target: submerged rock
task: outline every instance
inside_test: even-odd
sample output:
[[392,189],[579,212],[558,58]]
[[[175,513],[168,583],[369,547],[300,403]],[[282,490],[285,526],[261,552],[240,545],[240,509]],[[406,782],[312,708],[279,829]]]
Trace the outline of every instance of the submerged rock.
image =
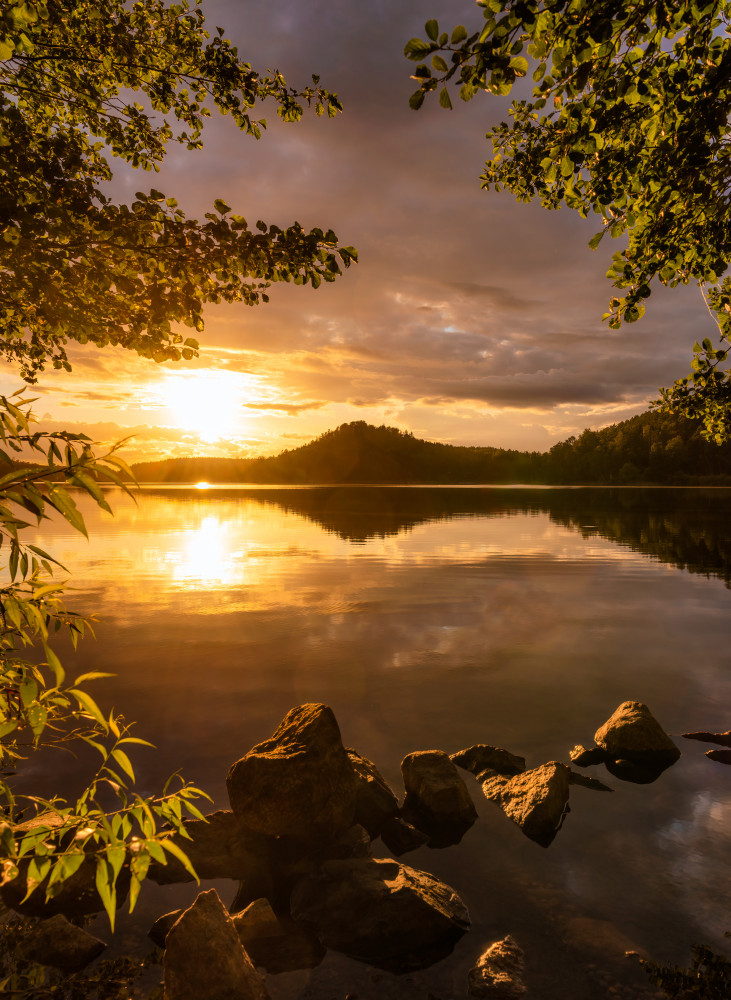
[[373,763],[351,748],[346,751],[353,766],[357,781],[355,813],[355,822],[367,830],[372,839],[379,835],[384,825],[399,813],[399,804],[395,794]]
[[569,777],[569,784],[576,785],[593,790],[613,793],[614,789],[595,778],[580,774],[571,770]]
[[417,849],[429,843],[429,836],[401,817],[394,817],[385,824],[381,831],[381,839],[388,849],[397,856]]
[[715,761],[727,764],[731,764],[731,749],[713,749],[706,752],[706,756]]
[[691,732],[682,734],[683,738],[713,743],[726,747],[731,747],[731,731],[727,731],[722,733],[713,733],[709,731],[701,731],[697,732]]
[[483,792],[488,799],[497,803],[510,818],[521,828],[525,835],[544,847],[548,847],[555,837],[569,809],[570,768],[566,765],[558,762],[550,762],[509,779],[496,775],[485,778],[482,782]]
[[505,776],[512,776],[525,771],[525,758],[511,753],[501,748],[483,744],[478,744],[452,754],[450,758],[454,764],[468,771],[480,780],[485,770]]
[[335,839],[353,823],[358,785],[352,763],[343,746],[339,729],[332,710],[324,704],[306,704],[290,710],[271,739],[257,745],[231,767],[226,781],[233,812],[251,829],[268,835],[316,845]]
[[155,921],[148,931],[148,936],[159,948],[164,948],[168,932],[177,921],[184,911],[184,909],[180,908],[160,916]]
[[524,952],[512,937],[508,934],[505,938],[492,944],[483,954],[476,965],[468,972],[468,992],[471,997],[486,998],[490,1000],[518,1000],[528,992],[522,980]]
[[431,875],[405,866],[391,859],[354,859],[326,862],[317,874],[302,881],[292,893],[292,917],[313,927],[324,945],[358,960],[397,973],[425,968],[447,956],[470,925],[468,911],[455,891]]
[[27,960],[58,969],[63,972],[69,974],[79,971],[100,955],[107,946],[106,943],[92,935],[82,928],[71,923],[61,914],[56,914],[48,919],[43,920],[34,927],[19,950],[21,956]]
[[273,974],[307,968],[313,968],[320,964],[325,955],[326,950],[312,931],[290,919],[276,916],[267,899],[258,899],[242,912],[232,917],[233,923],[242,944],[254,964]]
[[477,818],[477,813],[469,792],[455,765],[445,752],[434,750],[411,753],[404,758],[401,765],[406,795],[402,812],[403,818],[428,835],[430,847],[445,847],[459,842],[464,834],[473,824]]
[[215,890],[211,889],[200,893],[191,907],[184,911],[167,934],[163,964],[164,968],[164,1000],[252,1000],[269,1000],[263,980],[254,967],[240,942],[233,923]]
[[663,768],[672,765],[680,756],[680,751],[644,704],[636,701],[626,701],[619,706],[610,718],[595,734],[595,743],[614,760],[625,760],[642,765],[652,765]]

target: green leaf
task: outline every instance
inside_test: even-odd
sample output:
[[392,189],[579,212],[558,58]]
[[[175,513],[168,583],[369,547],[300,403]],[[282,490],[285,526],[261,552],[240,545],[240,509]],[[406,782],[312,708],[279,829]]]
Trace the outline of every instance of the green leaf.
[[440,92],[439,97],[439,103],[443,108],[448,109],[452,109],[452,103],[448,92],[446,86],[443,86]]
[[416,38],[412,38],[406,45],[404,49],[404,53],[409,60],[420,62],[433,51],[433,46],[424,42],[420,39]]
[[96,877],[95,882],[97,891],[102,902],[108,918],[112,932],[114,931],[116,911],[116,899],[115,876],[112,868],[105,857],[99,857],[97,861]]
[[97,722],[104,732],[108,732],[108,725],[106,720],[95,701],[86,692],[73,688],[67,692],[74,697],[84,711],[85,711]]
[[467,29],[462,25],[457,25],[453,30],[451,36],[451,42],[454,46],[458,44],[468,37]]
[[200,881],[188,857],[182,849],[170,838],[166,838],[159,842],[162,848],[180,861],[183,865],[186,871],[191,874],[197,883]]
[[71,526],[81,533],[88,537],[87,532],[82,515],[78,510],[75,503],[65,490],[52,485],[49,489],[49,501],[62,515]]
[[136,780],[133,768],[129,758],[124,751],[123,751],[117,747],[111,751],[111,755],[133,782]]
[[431,19],[426,22],[425,27],[426,35],[433,41],[437,41],[439,34],[439,28],[438,21],[434,19]]

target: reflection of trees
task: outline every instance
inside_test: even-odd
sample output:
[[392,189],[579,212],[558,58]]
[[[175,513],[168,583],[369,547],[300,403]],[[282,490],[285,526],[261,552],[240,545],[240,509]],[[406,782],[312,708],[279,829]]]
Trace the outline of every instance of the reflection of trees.
[[[726,516],[731,489],[613,489],[609,488],[545,489],[333,486],[289,489],[215,490],[214,497],[228,500],[243,497],[303,516],[345,539],[355,543],[408,531],[420,523],[473,516],[490,517],[544,512],[556,523],[581,533],[584,537],[599,536],[690,572],[721,578],[731,587],[731,534]],[[168,499],[202,498],[199,490],[179,489],[161,492]]]

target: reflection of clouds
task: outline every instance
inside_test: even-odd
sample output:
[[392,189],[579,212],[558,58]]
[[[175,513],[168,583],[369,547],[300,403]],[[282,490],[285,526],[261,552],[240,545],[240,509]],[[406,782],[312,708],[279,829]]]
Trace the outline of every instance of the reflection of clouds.
[[[708,933],[717,935],[731,929],[731,915],[728,908],[728,865],[731,852],[731,788],[703,788],[694,794],[687,814],[673,818],[659,832],[658,840],[670,873],[685,907]],[[698,768],[713,767],[712,761],[703,761],[698,763]],[[705,777],[713,777],[711,771]]]

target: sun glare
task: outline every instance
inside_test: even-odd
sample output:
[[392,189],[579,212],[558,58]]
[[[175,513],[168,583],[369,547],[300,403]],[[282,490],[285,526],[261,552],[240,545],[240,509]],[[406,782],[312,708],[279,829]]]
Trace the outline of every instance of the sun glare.
[[206,371],[178,373],[166,375],[157,391],[163,405],[170,413],[177,427],[195,433],[204,441],[209,442],[237,435],[243,431],[245,422],[243,406],[244,401],[251,389],[247,384],[247,377],[238,373]]

